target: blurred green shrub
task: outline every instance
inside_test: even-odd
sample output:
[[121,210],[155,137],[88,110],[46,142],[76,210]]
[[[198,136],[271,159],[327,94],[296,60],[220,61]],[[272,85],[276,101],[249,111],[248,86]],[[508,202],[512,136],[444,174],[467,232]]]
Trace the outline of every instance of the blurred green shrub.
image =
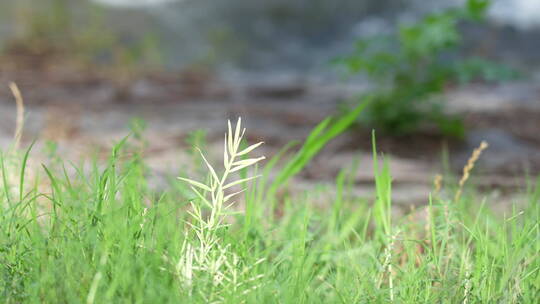
[[440,95],[447,86],[454,83],[466,83],[474,80],[495,81],[504,80],[515,77],[515,72],[505,67],[481,58],[461,58],[458,53],[462,39],[462,34],[459,30],[459,25],[465,22],[482,22],[489,4],[488,0],[468,0],[463,7],[448,9],[442,12],[429,14],[415,24],[399,26],[396,34],[357,41],[355,53],[337,60],[339,64],[345,66],[348,72],[353,74],[365,73],[377,87],[369,93],[373,101],[360,121],[389,134],[402,135],[416,132],[423,128],[435,126],[443,135],[460,137],[464,136],[464,127],[460,118],[445,113],[444,104]]
[[8,52],[13,49],[17,52],[23,51],[29,55],[60,55],[64,58],[74,60],[92,65],[99,64],[110,67],[123,67],[148,66],[160,64],[159,43],[159,38],[150,31],[144,31],[131,36],[116,29],[112,24],[115,18],[110,11],[88,0],[19,0],[15,2],[0,5],[0,9],[7,13],[4,18],[11,20],[10,32],[3,46],[3,51]]

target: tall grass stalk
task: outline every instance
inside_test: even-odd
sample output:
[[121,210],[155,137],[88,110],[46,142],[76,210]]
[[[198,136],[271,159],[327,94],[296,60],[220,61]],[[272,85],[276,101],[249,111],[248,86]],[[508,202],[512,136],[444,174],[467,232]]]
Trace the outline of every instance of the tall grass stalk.
[[[233,173],[254,165],[265,158],[264,156],[256,158],[238,159],[247,155],[262,144],[261,142],[240,150],[240,146],[246,130],[241,128],[241,119],[238,119],[235,130],[228,121],[228,132],[225,136],[224,145],[223,163],[224,169],[220,176],[199,149],[199,151],[210,174],[209,182],[205,183],[186,178],[179,177],[179,179],[191,185],[191,189],[197,196],[200,203],[190,202],[192,210],[188,212],[193,222],[187,222],[195,234],[192,239],[186,234],[176,269],[180,279],[188,286],[190,296],[194,287],[194,281],[201,277],[209,276],[213,287],[209,290],[201,290],[201,297],[208,301],[223,300],[219,295],[214,295],[215,287],[219,287],[237,294],[242,288],[242,295],[255,287],[240,288],[249,285],[238,276],[244,274],[250,270],[250,266],[240,264],[239,256],[230,251],[230,245],[225,245],[217,234],[219,230],[228,226],[225,222],[227,215],[231,213],[231,208],[235,203],[230,201],[245,190],[245,188],[228,194],[227,191],[237,186],[244,185],[258,176],[247,177],[234,180],[230,180]],[[263,276],[259,275],[248,279],[251,283]],[[205,216],[203,208],[209,209],[209,214]]]

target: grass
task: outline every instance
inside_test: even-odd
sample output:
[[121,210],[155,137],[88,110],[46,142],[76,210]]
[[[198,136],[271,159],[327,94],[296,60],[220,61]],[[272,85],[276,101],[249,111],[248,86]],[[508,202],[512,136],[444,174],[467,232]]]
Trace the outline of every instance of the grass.
[[[172,182],[167,190],[157,193],[148,186],[149,171],[132,139],[126,138],[113,148],[106,163],[94,162],[84,165],[66,164],[59,158],[51,159],[38,173],[26,169],[31,149],[3,151],[0,157],[1,180],[0,185],[0,300],[4,303],[535,303],[540,297],[540,181],[527,188],[528,202],[514,206],[509,214],[494,214],[486,201],[462,183],[450,183],[441,188],[441,177],[425,207],[402,218],[392,218],[392,179],[388,162],[378,162],[374,142],[375,170],[375,199],[355,197],[351,192],[356,170],[355,165],[344,169],[335,179],[336,192],[323,209],[311,203],[318,198],[318,192],[287,194],[282,191],[326,143],[347,128],[362,107],[348,116],[323,121],[312,133],[298,152],[288,159],[281,153],[266,162],[249,156],[260,144],[246,146],[240,120],[234,129],[230,124],[225,138],[223,166],[201,157],[209,175],[195,177],[186,175]],[[474,158],[466,172],[467,176],[474,165]],[[270,171],[277,172],[276,178],[270,179]]]

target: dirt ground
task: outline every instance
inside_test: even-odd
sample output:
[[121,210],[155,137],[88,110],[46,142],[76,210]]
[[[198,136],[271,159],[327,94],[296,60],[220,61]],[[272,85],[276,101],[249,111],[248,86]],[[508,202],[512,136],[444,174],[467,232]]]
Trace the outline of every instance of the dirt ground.
[[[9,81],[16,81],[25,97],[26,117],[24,140],[26,144],[37,138],[36,157],[44,157],[45,143],[50,140],[58,143],[59,154],[74,161],[100,151],[104,156],[111,145],[129,133],[129,126],[135,117],[146,121],[144,154],[154,175],[156,188],[162,186],[168,176],[181,173],[182,164],[189,163],[189,150],[186,141],[192,132],[200,129],[205,131],[209,150],[215,159],[219,159],[227,119],[244,118],[250,140],[260,140],[266,143],[261,153],[271,156],[288,142],[303,139],[316,124],[328,115],[335,114],[341,101],[365,89],[361,86],[316,83],[304,80],[284,81],[253,81],[241,83],[202,73],[163,73],[136,77],[112,78],[92,71],[71,69],[6,66],[0,73],[0,148],[5,149],[11,144],[15,125],[15,104],[7,85]],[[450,111],[463,116],[467,125],[467,138],[461,141],[444,139],[436,135],[422,134],[411,137],[378,137],[378,150],[389,156],[394,180],[394,201],[403,205],[426,203],[434,175],[443,171],[441,157],[443,149],[448,150],[450,167],[457,175],[473,149],[483,140],[489,141],[490,148],[483,154],[475,172],[477,177],[472,181],[487,189],[500,189],[499,194],[524,185],[525,172],[532,176],[540,172],[540,87],[532,82],[523,81],[496,85],[477,84],[446,92]],[[354,159],[360,159],[355,191],[369,196],[372,191],[371,140],[368,130],[357,130],[345,134],[332,142],[310,165],[294,184],[293,189],[310,189],[315,185],[330,184],[341,169],[350,166]]]

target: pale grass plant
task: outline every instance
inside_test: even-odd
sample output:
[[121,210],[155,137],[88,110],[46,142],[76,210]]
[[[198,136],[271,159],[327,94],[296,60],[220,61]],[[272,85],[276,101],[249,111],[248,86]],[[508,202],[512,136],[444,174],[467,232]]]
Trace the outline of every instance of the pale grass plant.
[[16,121],[13,139],[13,145],[8,149],[6,153],[2,152],[1,155],[1,171],[4,176],[0,180],[1,189],[6,189],[4,195],[7,196],[5,200],[9,201],[9,197],[16,197],[18,193],[21,189],[19,189],[21,181],[18,176],[19,171],[21,170],[20,165],[20,144],[24,128],[24,101],[20,90],[16,83],[10,81],[9,88],[15,100],[16,106]]
[[468,249],[464,255],[464,261],[465,275],[462,285],[463,283],[463,304],[468,304],[470,301],[471,292],[472,288],[471,273],[471,269],[472,267],[470,259],[470,252]]
[[15,99],[17,112],[16,121],[16,127],[14,137],[14,150],[17,150],[19,147],[24,127],[24,103],[22,95],[16,83],[12,82],[8,85]]
[[[191,189],[200,201],[190,201],[191,208],[189,212],[192,222],[187,222],[196,237],[191,237],[186,233],[179,258],[175,270],[184,287],[188,289],[190,294],[193,292],[194,284],[198,277],[209,276],[213,286],[212,291],[218,293],[215,289],[222,289],[239,295],[244,294],[256,287],[256,281],[260,279],[261,275],[251,277],[247,274],[254,265],[243,265],[238,256],[218,237],[218,231],[227,226],[226,221],[227,216],[233,214],[231,208],[235,203],[232,199],[245,190],[243,185],[259,176],[244,177],[236,179],[232,178],[234,173],[252,166],[266,157],[239,159],[246,156],[262,144],[261,142],[240,150],[240,146],[246,130],[242,128],[240,117],[233,131],[230,121],[228,123],[228,131],[225,135],[223,161],[224,170],[221,174],[213,167],[200,150],[198,150],[209,172],[209,181],[205,183],[187,178],[179,177],[179,179],[189,184]],[[208,294],[199,292],[206,302],[219,302],[222,298],[217,294]],[[243,187],[239,190],[232,191],[235,187]],[[259,260],[255,265],[263,261]]]

